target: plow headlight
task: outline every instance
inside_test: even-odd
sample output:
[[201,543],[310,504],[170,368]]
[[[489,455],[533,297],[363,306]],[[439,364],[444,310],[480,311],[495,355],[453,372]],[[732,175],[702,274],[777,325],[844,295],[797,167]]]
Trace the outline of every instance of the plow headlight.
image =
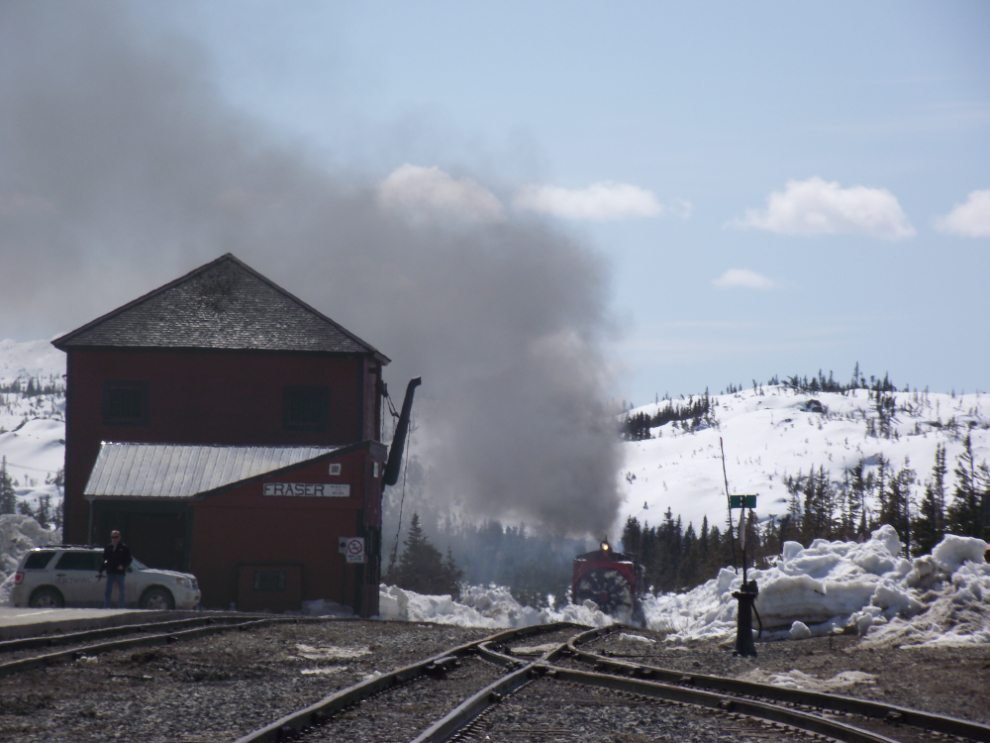
[[604,540],[600,543],[600,548],[602,551],[606,551],[606,552],[610,550],[610,546],[608,542]]

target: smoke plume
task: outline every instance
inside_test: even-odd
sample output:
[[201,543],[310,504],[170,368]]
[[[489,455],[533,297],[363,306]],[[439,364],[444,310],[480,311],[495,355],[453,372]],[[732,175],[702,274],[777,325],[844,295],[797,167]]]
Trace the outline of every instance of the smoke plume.
[[182,38],[155,39],[128,18],[126,5],[3,3],[0,14],[0,293],[6,334],[24,339],[66,332],[228,251],[350,329],[394,360],[385,371],[396,399],[411,375],[425,379],[415,405],[415,448],[427,500],[466,515],[525,521],[559,534],[601,533],[612,526],[617,514],[618,448],[606,404],[611,384],[606,354],[608,276],[602,259],[537,217],[522,218],[503,206],[483,177],[454,177],[426,163],[395,162],[393,173],[362,177],[326,168],[305,145],[285,145],[262,125],[229,105],[212,79],[207,51]]

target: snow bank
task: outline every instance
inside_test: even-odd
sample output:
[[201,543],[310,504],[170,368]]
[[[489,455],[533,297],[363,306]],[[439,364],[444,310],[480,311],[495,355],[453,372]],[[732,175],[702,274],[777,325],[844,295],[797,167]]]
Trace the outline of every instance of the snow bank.
[[22,556],[34,547],[61,543],[61,531],[57,529],[46,530],[32,517],[20,515],[5,514],[0,516],[0,605],[8,604],[10,599],[10,590],[13,584],[13,575]]
[[[776,564],[767,570],[751,570],[748,577],[757,581],[760,592],[755,605],[767,630],[785,628],[773,635],[798,639],[839,629],[856,631],[872,642],[893,645],[990,643],[990,610],[985,599],[990,597],[990,566],[984,562],[985,541],[948,535],[931,555],[909,560],[899,556],[901,544],[892,526],[881,526],[865,544],[816,540],[807,548],[788,542]],[[673,628],[675,640],[729,635],[735,631],[737,602],[731,595],[742,585],[742,574],[724,568],[718,577],[686,594],[670,594],[646,598],[645,612],[649,626],[654,629]]]
[[[806,548],[790,542],[770,569],[749,571],[748,577],[757,581],[760,591],[755,605],[770,636],[797,639],[849,630],[865,636],[864,643],[891,646],[979,643],[990,643],[990,565],[984,562],[985,541],[948,535],[931,555],[911,560],[900,556],[902,545],[892,527],[882,526],[866,543],[816,541]],[[399,588],[382,586],[379,594],[382,618],[496,628],[512,628],[553,621],[568,621],[599,627],[613,622],[590,602],[539,611],[516,602],[506,587],[469,587],[458,603],[449,596],[424,596]],[[742,573],[723,568],[717,577],[687,593],[645,597],[644,612],[648,628],[669,633],[671,640],[679,642],[704,638],[720,639],[735,634],[737,603],[731,594],[742,586]]]

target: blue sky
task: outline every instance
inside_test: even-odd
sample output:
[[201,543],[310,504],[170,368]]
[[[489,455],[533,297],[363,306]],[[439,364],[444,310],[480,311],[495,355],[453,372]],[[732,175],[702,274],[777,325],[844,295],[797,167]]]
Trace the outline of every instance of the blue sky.
[[[406,162],[476,179],[508,205],[523,184],[581,190],[603,181],[630,185],[654,195],[659,214],[608,219],[553,218],[606,257],[611,270],[621,392],[634,402],[772,376],[832,369],[846,379],[857,360],[868,373],[890,372],[897,383],[937,389],[986,389],[990,354],[985,323],[990,240],[938,231],[935,223],[978,191],[990,189],[990,6],[984,3],[799,3],[695,4],[649,3],[365,3],[346,6],[290,3],[215,4],[168,17],[177,28],[204,41],[226,95],[240,107],[271,122],[285,137],[304,139],[336,164],[386,175]],[[786,224],[770,230],[767,199],[811,178],[838,185],[840,195],[857,186],[889,192],[893,216],[877,205],[880,228],[855,223],[830,234],[793,234]],[[764,214],[764,227],[734,227],[751,209]],[[731,269],[747,270],[731,286],[713,284]],[[820,194],[809,193],[804,209],[815,210]]]
[[387,3],[215,2],[132,5],[135,45],[169,44],[205,75],[237,110],[262,122],[278,140],[306,150],[311,164],[381,182],[408,163],[419,178],[435,167],[450,188],[471,188],[475,201],[520,218],[541,218],[602,256],[611,275],[609,309],[619,395],[640,405],[668,392],[674,395],[821,369],[846,379],[857,361],[868,374],[890,372],[896,384],[936,390],[987,389],[986,285],[990,272],[990,5],[981,2],[631,3]]

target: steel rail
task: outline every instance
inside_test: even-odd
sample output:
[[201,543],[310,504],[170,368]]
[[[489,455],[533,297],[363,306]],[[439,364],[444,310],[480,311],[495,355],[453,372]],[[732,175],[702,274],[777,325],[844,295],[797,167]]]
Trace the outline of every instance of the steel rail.
[[568,651],[574,658],[591,665],[598,671],[611,671],[617,674],[655,679],[682,687],[689,686],[714,692],[769,699],[794,705],[801,705],[860,715],[865,717],[897,724],[904,724],[985,743],[990,743],[990,726],[957,718],[894,705],[841,695],[799,690],[730,678],[689,673],[643,664],[626,663],[582,650],[578,646],[621,629],[632,629],[619,624],[583,632],[568,641]]
[[[334,715],[370,697],[434,671],[449,667],[450,662],[466,655],[476,654],[493,658],[499,654],[489,650],[487,654],[479,650],[480,646],[487,643],[499,647],[512,640],[553,632],[566,627],[583,628],[583,625],[565,622],[551,624],[537,625],[505,631],[451,648],[422,661],[370,679],[340,690],[314,704],[286,715],[272,723],[237,739],[234,743],[276,743],[289,739],[310,728],[320,727],[328,723]],[[511,678],[507,675],[499,683]],[[519,662],[509,658],[512,663]]]
[[517,691],[542,674],[537,671],[538,666],[530,665],[512,672],[482,689],[467,699],[416,737],[411,743],[442,743],[448,740],[474,722],[484,712],[493,705],[500,703],[503,698]]
[[204,616],[184,619],[128,624],[61,634],[32,636],[4,641],[0,641],[0,653],[14,652],[39,648],[45,648],[82,643],[94,640],[163,629],[179,629],[221,623],[227,624],[246,621],[251,616],[222,615],[218,616]]
[[896,740],[841,722],[791,708],[750,699],[723,695],[705,691],[638,679],[567,669],[553,668],[547,670],[547,675],[556,680],[594,686],[676,702],[741,714],[783,724],[809,732],[830,737],[845,743],[897,743]]
[[[544,676],[561,681],[581,684],[729,712],[734,712],[783,724],[809,732],[827,736],[848,743],[898,743],[893,739],[841,722],[810,713],[758,701],[716,694],[709,692],[654,682],[554,667],[540,660],[516,670],[474,694],[415,738],[411,743],[445,743],[476,722],[485,711],[533,681]],[[511,658],[499,656],[511,663]]]
[[[536,679],[546,676],[557,680],[593,686],[686,704],[733,712],[788,725],[809,732],[828,736],[846,743],[897,743],[893,739],[841,722],[810,713],[749,699],[737,698],[689,688],[607,674],[591,673],[555,667],[551,664],[566,648],[571,647],[575,637],[544,653],[540,660],[525,665],[474,694],[414,739],[411,743],[445,743],[475,723],[485,711]],[[478,648],[486,658],[511,669],[519,663],[511,657],[497,652],[492,642],[482,642]],[[616,630],[612,627],[590,630],[577,637],[596,638]]]
[[181,631],[164,634],[148,635],[83,646],[47,654],[25,658],[0,664],[0,677],[32,669],[75,660],[85,656],[91,656],[113,651],[138,647],[160,646],[230,631],[235,629],[243,631],[275,623],[293,622],[282,618],[267,618],[265,619],[249,619],[239,623],[217,624]]

